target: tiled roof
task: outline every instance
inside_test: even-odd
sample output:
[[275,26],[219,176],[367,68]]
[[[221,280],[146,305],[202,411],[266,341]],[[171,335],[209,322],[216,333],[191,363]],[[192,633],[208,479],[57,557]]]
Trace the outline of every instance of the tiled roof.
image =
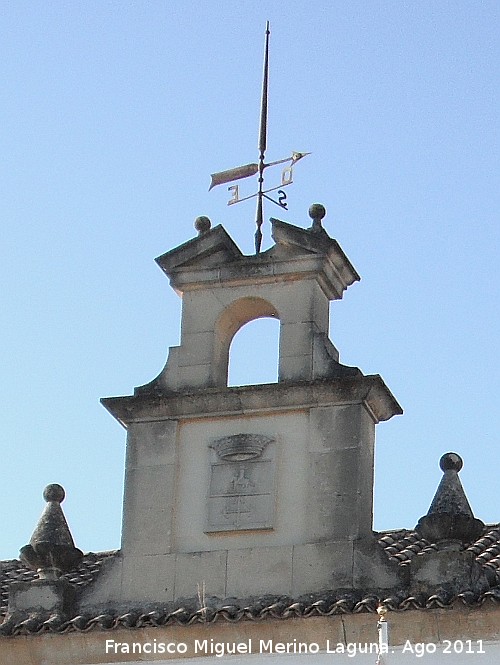
[[[29,569],[20,561],[15,559],[11,560],[0,561],[0,619],[6,615],[8,607],[8,600],[10,584],[13,582],[30,582],[38,577],[35,571]],[[116,554],[116,552],[104,552],[100,553],[89,553],[85,555],[80,564],[75,570],[62,576],[65,579],[77,588],[82,588],[86,586],[94,580],[104,560]]]
[[[86,632],[94,629],[109,630],[121,627],[132,628],[170,625],[174,624],[187,625],[220,621],[236,622],[243,620],[261,621],[266,619],[323,616],[368,612],[375,612],[381,602],[390,610],[397,611],[409,609],[432,609],[448,607],[455,603],[461,603],[470,607],[477,607],[487,603],[500,604],[500,525],[488,526],[484,535],[467,549],[475,554],[477,562],[490,571],[490,588],[482,593],[466,591],[453,596],[445,590],[440,590],[432,595],[408,595],[406,591],[396,592],[388,595],[358,591],[323,592],[298,598],[267,596],[243,603],[235,601],[219,601],[215,606],[200,609],[186,604],[180,607],[173,604],[149,610],[134,608],[127,612],[107,610],[95,615],[87,614],[69,618],[56,614],[34,614],[6,618],[10,582],[32,580],[37,576],[16,560],[0,562],[0,618],[7,619],[0,626],[0,635],[38,634],[44,632],[64,633],[73,631]],[[437,549],[435,545],[423,540],[415,531],[401,530],[377,534],[378,541],[389,558],[403,566],[408,565],[412,558]],[[95,579],[104,560],[117,554],[115,551],[96,554],[87,554],[76,571],[63,577],[80,589]]]
[[176,609],[162,608],[152,611],[143,612],[136,610],[123,613],[113,612],[100,613],[96,616],[86,615],[79,615],[69,620],[58,614],[32,614],[19,618],[9,617],[0,627],[0,635],[7,636],[35,634],[46,632],[59,633],[76,632],[88,632],[92,630],[111,630],[119,628],[131,628],[154,627],[173,625],[191,625],[197,623],[209,624],[218,621],[238,622],[243,620],[258,621],[269,619],[304,618],[368,612],[376,612],[378,606],[382,603],[391,611],[412,609],[436,609],[448,607],[457,601],[469,607],[480,606],[490,602],[500,604],[500,588],[496,587],[478,596],[466,592],[452,598],[442,592],[426,598],[422,597],[387,596],[372,594],[364,596],[356,593],[324,594],[296,600],[286,597],[267,597],[250,604],[223,604],[219,607],[202,608],[195,610],[182,607]]
[[[408,565],[412,558],[438,549],[436,544],[430,543],[413,530],[399,530],[378,534],[378,541],[390,559],[402,565]],[[500,525],[490,525],[482,536],[466,549],[475,554],[477,562],[483,566],[489,568],[497,574],[498,583],[500,586]]]

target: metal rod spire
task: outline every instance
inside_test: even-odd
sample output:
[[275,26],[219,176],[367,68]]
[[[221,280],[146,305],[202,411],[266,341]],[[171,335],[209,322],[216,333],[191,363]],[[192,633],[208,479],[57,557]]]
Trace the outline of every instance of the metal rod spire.
[[264,162],[267,145],[267,118],[268,96],[269,49],[269,38],[270,32],[268,20],[266,24],[265,43],[264,64],[262,92],[259,138],[259,148],[260,154],[258,167],[259,179],[258,177],[259,186],[257,207],[256,220],[257,229],[255,235],[255,244],[256,254],[260,253],[262,237],[261,227],[263,222],[263,185],[264,179],[263,174],[265,166]]

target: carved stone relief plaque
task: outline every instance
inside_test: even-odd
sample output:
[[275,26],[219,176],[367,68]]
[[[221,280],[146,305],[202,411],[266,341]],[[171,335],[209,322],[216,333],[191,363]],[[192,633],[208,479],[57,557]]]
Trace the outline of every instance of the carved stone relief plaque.
[[238,434],[217,439],[210,444],[212,454],[208,502],[208,515],[206,532],[249,530],[254,529],[269,529],[273,527],[274,507],[274,484],[275,462],[274,439],[268,436],[252,434]]

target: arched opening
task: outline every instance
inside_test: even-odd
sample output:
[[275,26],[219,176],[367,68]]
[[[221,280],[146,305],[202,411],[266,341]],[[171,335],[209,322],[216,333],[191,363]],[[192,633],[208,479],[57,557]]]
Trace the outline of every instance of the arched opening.
[[[260,383],[277,382],[277,372],[279,340],[279,314],[273,305],[265,299],[255,296],[247,296],[234,301],[227,307],[217,321],[215,330],[217,340],[215,348],[213,367],[213,385],[248,385]],[[228,382],[228,369],[230,345],[232,360],[231,378]],[[243,328],[248,328],[239,338],[238,332]],[[231,344],[237,335],[238,339],[235,346]],[[249,322],[255,324],[248,327]],[[261,379],[267,375],[266,381]]]
[[243,326],[234,336],[231,343],[229,353],[228,386],[255,385],[255,384],[274,383],[278,381],[279,344],[280,324],[279,320],[265,317],[253,320]]

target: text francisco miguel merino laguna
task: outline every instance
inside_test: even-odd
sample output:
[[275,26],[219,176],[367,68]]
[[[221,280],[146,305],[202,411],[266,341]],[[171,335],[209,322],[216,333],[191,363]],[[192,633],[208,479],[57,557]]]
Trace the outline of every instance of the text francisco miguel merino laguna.
[[337,643],[326,640],[324,644],[313,642],[300,642],[294,639],[290,642],[276,642],[271,639],[263,639],[255,640],[250,638],[244,641],[236,642],[219,642],[212,639],[195,639],[192,643],[182,642],[164,642],[155,639],[150,641],[140,642],[119,642],[108,638],[105,643],[106,654],[164,654],[213,655],[217,657],[242,654],[315,654],[321,652],[353,655],[357,653],[378,653],[379,647],[378,643]]

